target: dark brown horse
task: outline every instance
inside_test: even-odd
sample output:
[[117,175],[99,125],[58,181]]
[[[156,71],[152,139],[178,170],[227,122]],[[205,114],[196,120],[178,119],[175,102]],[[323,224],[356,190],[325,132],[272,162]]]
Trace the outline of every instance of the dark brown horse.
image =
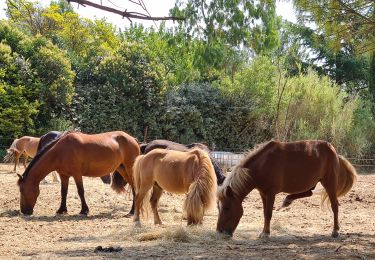
[[302,141],[286,143],[274,141],[270,141],[251,152],[237,165],[226,179],[218,192],[219,206],[219,216],[217,226],[218,231],[232,235],[238,224],[243,214],[242,202],[246,195],[254,189],[258,189],[262,198],[264,213],[264,227],[260,237],[268,237],[270,234],[270,223],[272,216],[273,207],[276,194],[283,192],[291,194],[301,194],[311,190],[319,181],[325,189],[322,198],[322,203],[329,197],[334,216],[334,224],[332,236],[337,238],[339,229],[338,214],[338,197],[346,194],[351,188],[357,176],[356,172],[352,165],[343,157],[337,154],[333,146],[327,142],[323,141]]
[[74,178],[81,201],[81,210],[80,214],[87,214],[89,210],[84,197],[83,176],[94,177],[101,177],[117,170],[126,181],[133,187],[133,164],[136,158],[140,153],[139,146],[136,140],[128,134],[120,131],[90,135],[77,132],[66,133],[51,142],[35,156],[25,171],[23,176],[19,175],[18,183],[20,190],[20,204],[21,212],[28,215],[32,214],[39,192],[39,183],[48,173],[55,170],[60,174],[61,182],[61,203],[57,213],[67,213],[66,201],[69,181],[70,176]]

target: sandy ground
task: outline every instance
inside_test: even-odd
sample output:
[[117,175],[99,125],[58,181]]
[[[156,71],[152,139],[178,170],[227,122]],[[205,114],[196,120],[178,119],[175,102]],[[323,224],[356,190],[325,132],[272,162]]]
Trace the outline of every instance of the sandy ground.
[[[233,238],[229,239],[218,235],[215,231],[217,216],[216,208],[205,217],[203,226],[187,228],[181,212],[183,196],[174,196],[164,193],[160,202],[160,212],[164,225],[155,227],[151,219],[143,221],[143,228],[135,228],[132,219],[124,218],[131,205],[131,199],[127,196],[117,194],[98,179],[85,178],[84,182],[87,202],[90,208],[90,215],[86,217],[79,216],[80,203],[74,183],[71,181],[68,197],[68,215],[55,216],[60,200],[60,184],[56,183],[40,184],[40,194],[32,217],[26,217],[19,214],[19,192],[16,184],[17,176],[11,172],[11,165],[0,164],[0,259],[26,258],[41,259],[72,258],[165,258],[184,259],[188,258],[289,259],[375,259],[375,174],[360,175],[357,183],[352,191],[340,200],[340,217],[341,230],[340,237],[336,239],[330,237],[333,222],[331,210],[320,209],[320,196],[297,200],[290,208],[274,212],[271,229],[271,238],[267,240],[257,239],[263,225],[262,205],[258,192],[254,191],[245,199],[243,216]],[[105,248],[112,247],[121,251],[113,252],[94,251],[99,245]],[[281,206],[283,194],[278,194],[274,208]]]

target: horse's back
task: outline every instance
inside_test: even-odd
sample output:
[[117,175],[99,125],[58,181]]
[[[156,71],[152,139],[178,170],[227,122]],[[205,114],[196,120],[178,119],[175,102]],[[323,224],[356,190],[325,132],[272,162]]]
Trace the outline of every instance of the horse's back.
[[128,158],[134,161],[136,156],[140,154],[138,144],[134,138],[124,132],[118,131],[113,132],[109,132],[92,135],[78,132],[72,132],[65,135],[58,141],[53,149],[56,154],[61,157],[60,159],[65,164],[71,164],[65,167],[66,169],[76,167],[80,167],[86,174],[88,176],[94,175],[101,176],[100,174],[112,172],[122,163]]
[[156,149],[166,149],[180,151],[187,151],[190,149],[185,146],[185,145],[177,143],[172,141],[160,139],[157,139],[150,142],[145,146],[144,147],[142,153],[145,154],[146,154]]
[[38,146],[37,151],[39,151],[49,143],[55,139],[61,136],[62,134],[62,132],[56,131],[51,131],[40,137],[40,140]]
[[164,189],[170,192],[177,193],[183,193],[187,192],[189,185],[193,182],[196,169],[199,162],[199,159],[196,152],[184,152],[172,150],[160,149],[155,149],[142,157],[142,168],[143,174],[152,175],[154,180]]
[[332,146],[328,142],[316,140],[307,141],[287,142],[280,142],[274,141],[267,143],[259,153],[253,156],[254,158],[244,163],[250,168],[257,182],[265,189],[270,190],[274,189],[275,193],[282,192],[292,193],[305,191],[307,189],[311,188],[327,174],[332,174],[333,169],[338,161],[336,152]]

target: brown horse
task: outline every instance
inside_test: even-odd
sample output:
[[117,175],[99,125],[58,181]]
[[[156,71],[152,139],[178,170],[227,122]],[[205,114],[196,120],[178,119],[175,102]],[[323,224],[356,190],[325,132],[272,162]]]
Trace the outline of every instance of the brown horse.
[[7,149],[7,154],[5,158],[4,159],[5,161],[9,161],[14,155],[14,172],[16,172],[16,166],[18,165],[20,156],[24,154],[24,159],[23,164],[26,169],[26,164],[28,157],[32,157],[31,158],[35,157],[39,143],[40,138],[27,136],[23,136],[23,137],[14,140],[9,149]]
[[140,225],[140,212],[144,208],[152,189],[152,194],[150,200],[151,206],[154,216],[154,224],[162,224],[157,209],[157,204],[162,194],[163,190],[173,193],[182,194],[187,193],[184,205],[184,209],[187,213],[187,217],[188,225],[201,223],[205,212],[215,201],[215,195],[217,187],[217,182],[216,177],[209,155],[204,151],[197,149],[185,152],[161,149],[156,149],[146,154],[138,157],[134,165],[134,185],[136,194],[134,219],[136,225]]
[[352,165],[343,157],[337,154],[333,146],[327,142],[323,141],[302,141],[286,143],[274,141],[270,141],[251,152],[237,165],[226,179],[218,192],[219,204],[219,216],[217,224],[217,231],[226,233],[232,235],[238,224],[243,213],[242,202],[246,195],[254,189],[258,189],[260,193],[263,204],[264,214],[264,227],[260,237],[268,237],[270,234],[270,225],[275,197],[277,193],[283,192],[291,194],[301,194],[312,189],[319,181],[325,189],[322,198],[322,203],[329,197],[334,216],[334,224],[332,236],[337,238],[339,229],[338,216],[338,197],[346,194],[351,188],[357,176],[356,172]]
[[32,214],[35,203],[39,194],[39,183],[48,173],[55,170],[59,173],[61,181],[61,203],[57,213],[67,213],[66,200],[69,181],[69,177],[73,177],[75,181],[81,201],[81,210],[80,214],[88,215],[89,210],[84,197],[84,192],[82,176],[95,177],[104,176],[121,168],[120,173],[129,184],[133,187],[132,174],[132,168],[136,157],[140,154],[140,150],[137,141],[129,135],[120,131],[90,135],[77,132],[72,132],[64,134],[50,143],[36,155],[27,168],[22,176],[19,175],[18,183],[20,190],[20,204],[21,212],[28,215]]

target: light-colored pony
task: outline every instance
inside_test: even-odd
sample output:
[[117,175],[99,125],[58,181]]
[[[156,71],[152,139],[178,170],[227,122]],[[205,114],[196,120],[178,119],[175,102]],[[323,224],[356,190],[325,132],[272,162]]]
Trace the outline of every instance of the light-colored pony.
[[134,184],[136,195],[134,220],[139,227],[140,223],[140,212],[144,210],[149,198],[154,217],[154,224],[162,224],[157,209],[158,202],[162,194],[163,190],[173,193],[180,194],[186,194],[186,199],[183,206],[184,210],[187,214],[187,221],[188,225],[195,224],[201,224],[203,219],[204,213],[214,204],[217,187],[217,182],[215,172],[208,154],[203,150],[195,149],[185,152],[161,149],[155,149],[147,154],[138,156],[134,165]]
[[19,162],[19,158],[23,155],[24,155],[24,159],[23,164],[26,169],[26,164],[28,157],[32,157],[31,158],[35,157],[40,139],[41,138],[27,136],[23,136],[23,137],[14,140],[9,149],[7,149],[7,154],[4,159],[6,161],[10,161],[14,156],[14,172],[16,172],[16,167]]

